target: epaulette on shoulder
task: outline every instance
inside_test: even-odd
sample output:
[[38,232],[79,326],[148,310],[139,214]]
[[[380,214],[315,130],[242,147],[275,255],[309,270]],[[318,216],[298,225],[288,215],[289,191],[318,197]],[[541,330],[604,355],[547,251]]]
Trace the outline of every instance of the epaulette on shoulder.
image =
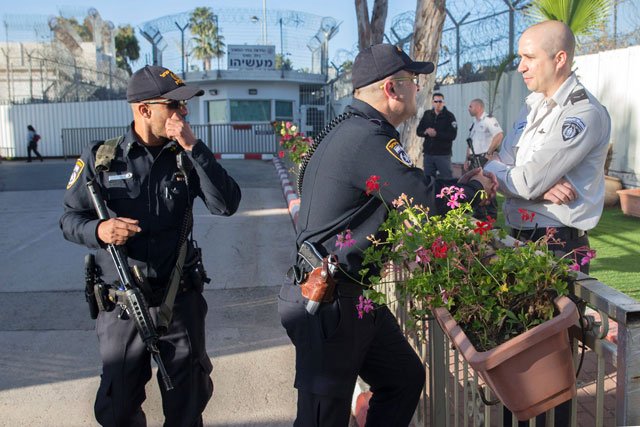
[[588,96],[586,91],[584,88],[580,88],[569,95],[568,101],[570,101],[572,105],[577,103],[588,99]]

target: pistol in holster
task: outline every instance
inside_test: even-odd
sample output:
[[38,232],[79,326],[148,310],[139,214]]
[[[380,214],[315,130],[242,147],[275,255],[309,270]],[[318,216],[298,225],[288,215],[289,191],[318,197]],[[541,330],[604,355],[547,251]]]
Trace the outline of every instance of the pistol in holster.
[[109,292],[109,288],[100,278],[101,273],[99,267],[95,263],[95,257],[92,253],[85,256],[85,298],[87,303],[88,303],[91,319],[96,319],[98,315],[99,311],[112,311],[115,307],[115,302],[110,297]]
[[297,255],[297,262],[294,268],[295,283],[301,287],[302,296],[308,300],[305,307],[308,313],[314,315],[322,302],[332,302],[334,298],[335,283],[334,276],[337,269],[337,259],[334,255],[322,256],[312,243],[305,241],[301,246]]

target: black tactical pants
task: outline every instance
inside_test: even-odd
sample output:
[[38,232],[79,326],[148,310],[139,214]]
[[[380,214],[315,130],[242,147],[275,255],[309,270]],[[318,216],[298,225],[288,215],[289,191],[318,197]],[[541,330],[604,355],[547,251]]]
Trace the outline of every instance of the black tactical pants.
[[339,295],[334,302],[323,304],[316,315],[310,315],[305,311],[303,299],[297,286],[284,284],[280,292],[278,306],[282,323],[296,348],[296,369],[295,386],[298,390],[298,411],[295,425],[304,427],[347,426],[349,422],[349,411],[356,380],[358,375],[371,386],[372,396],[367,416],[367,426],[407,426],[415,411],[426,377],[422,363],[403,335],[394,316],[387,307],[381,307],[359,319],[357,314],[358,292],[345,292],[346,285],[337,284],[336,291]]
[[[178,294],[175,301],[173,319],[167,334],[162,337],[159,346],[161,356],[174,386],[174,390],[166,391],[161,387],[165,427],[191,427],[202,426],[202,413],[213,393],[213,384],[210,378],[212,368],[205,346],[205,319],[207,311],[207,304],[201,293],[192,289]],[[131,427],[146,426],[146,420],[141,405],[145,399],[145,385],[151,378],[151,356],[137,333],[133,320],[119,319],[120,307],[110,312],[100,312],[96,325],[103,365],[103,370],[94,408],[97,421],[103,426],[116,427]],[[152,308],[151,313],[155,320],[158,308]]]

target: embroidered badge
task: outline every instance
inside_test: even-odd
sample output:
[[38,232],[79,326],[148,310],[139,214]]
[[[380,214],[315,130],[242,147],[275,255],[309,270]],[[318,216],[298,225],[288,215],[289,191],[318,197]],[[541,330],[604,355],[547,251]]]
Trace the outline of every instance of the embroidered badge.
[[585,123],[581,119],[577,117],[569,117],[565,119],[565,120],[562,126],[562,136],[564,141],[572,139],[579,135],[586,127]]
[[452,128],[457,129],[457,122],[455,121],[454,120],[451,124]]
[[523,122],[519,122],[514,125],[515,131],[519,132],[523,130],[526,126],[527,125],[527,121],[521,121]]
[[80,176],[83,170],[85,165],[83,161],[81,159],[77,159],[73,170],[66,188],[67,190],[71,188],[73,186]]
[[395,139],[392,139],[387,143],[386,148],[392,156],[398,160],[403,164],[409,167],[413,167],[414,166],[408,154],[404,150],[401,144]]

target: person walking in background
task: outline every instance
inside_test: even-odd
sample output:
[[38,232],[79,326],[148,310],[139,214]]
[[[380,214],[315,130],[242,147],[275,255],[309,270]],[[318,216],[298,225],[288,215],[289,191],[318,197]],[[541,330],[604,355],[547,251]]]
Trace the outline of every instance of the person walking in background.
[[[472,169],[477,166],[481,167],[485,165],[489,157],[500,147],[504,134],[502,129],[496,118],[485,113],[485,106],[483,100],[479,99],[473,99],[470,103],[468,109],[473,121],[469,131],[469,138],[473,147],[473,151],[468,146],[466,160],[463,167],[465,171]],[[497,199],[493,198],[488,205],[477,206],[474,210],[473,216],[484,221],[489,217],[497,219],[498,212]]]
[[43,157],[40,154],[37,149],[37,145],[40,138],[35,129],[32,125],[27,125],[28,132],[27,137],[27,141],[28,157],[27,162],[31,162],[31,152],[33,151],[34,153],[41,162],[43,161]]
[[[518,53],[521,59],[518,69],[531,93],[527,98],[516,124],[499,153],[493,153],[484,169],[495,173],[499,183],[499,190],[505,195],[504,216],[512,236],[522,241],[537,240],[549,232],[562,243],[548,245],[559,257],[580,247],[586,254],[590,244],[586,233],[597,225],[603,210],[604,200],[604,166],[610,137],[611,125],[609,114],[593,95],[587,91],[571,70],[575,48],[575,37],[567,25],[559,21],[547,21],[528,28],[520,37]],[[570,400],[555,408],[555,426],[562,427],[570,425]],[[536,421],[536,425],[546,425],[542,414]],[[581,272],[588,273],[589,263],[580,266]],[[506,414],[505,425],[511,425],[510,414]]]
[[435,177],[439,174],[438,178],[445,179],[450,179],[453,177],[451,160],[452,152],[452,144],[457,135],[457,124],[455,116],[446,108],[445,103],[444,94],[435,91],[432,96],[432,109],[426,110],[417,128],[417,135],[424,138],[423,151],[424,158],[423,161],[425,175]]
[[[173,382],[173,390],[161,389],[165,427],[203,426],[202,414],[213,393],[213,384],[210,377],[212,366],[206,349],[205,323],[208,307],[202,292],[207,279],[200,250],[190,236],[193,226],[193,204],[196,197],[201,198],[211,214],[229,216],[237,211],[241,197],[241,190],[235,181],[216,160],[206,144],[196,137],[186,119],[189,111],[186,100],[203,95],[203,90],[186,84],[172,71],[160,66],[147,66],[133,73],[128,83],[127,99],[132,111],[133,123],[122,137],[89,145],[75,164],[64,198],[64,213],[60,220],[60,226],[66,239],[94,250],[98,276],[107,293],[95,291],[97,317],[96,328],[102,360],[102,373],[94,408],[96,420],[103,426],[145,426],[147,421],[141,405],[146,398],[145,386],[152,376],[151,355],[136,329],[133,315],[122,309],[122,286],[106,245],[122,246],[130,266],[139,268],[145,275],[140,287],[155,323],[165,318],[165,333],[159,337],[159,353]],[[112,214],[109,220],[99,219],[86,186],[92,181]]]

